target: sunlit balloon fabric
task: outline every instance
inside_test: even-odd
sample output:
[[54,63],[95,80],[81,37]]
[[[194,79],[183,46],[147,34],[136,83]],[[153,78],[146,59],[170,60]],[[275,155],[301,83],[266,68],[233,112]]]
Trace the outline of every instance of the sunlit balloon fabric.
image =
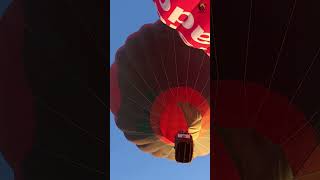
[[202,49],[210,56],[210,0],[188,0],[184,1],[180,0],[153,0],[157,9],[160,19],[163,23],[172,28],[177,30],[181,38],[185,43],[187,45],[195,48]]
[[[123,132],[127,139],[137,145],[138,148],[157,157],[175,159],[174,140],[175,135],[181,130],[187,131],[193,136],[194,142],[194,152],[193,157],[207,155],[210,151],[210,108],[209,104],[210,86],[209,73],[210,75],[209,57],[201,50],[186,46],[179,36],[177,32],[158,21],[157,23],[144,25],[139,31],[129,36],[125,44],[117,52],[115,61],[111,68],[111,110],[115,116],[115,121],[117,125]],[[188,119],[183,112],[187,109],[200,113],[201,117]]]

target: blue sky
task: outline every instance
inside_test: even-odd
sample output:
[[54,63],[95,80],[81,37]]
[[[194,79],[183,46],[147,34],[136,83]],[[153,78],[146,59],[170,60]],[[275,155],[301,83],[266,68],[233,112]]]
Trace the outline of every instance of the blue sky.
[[10,4],[11,0],[0,0],[0,18],[8,6]]
[[3,180],[13,180],[13,174],[12,170],[7,163],[3,156],[1,152],[0,153],[0,179]]
[[[155,158],[148,154],[142,152],[132,143],[127,141],[119,129],[116,127],[112,113],[110,113],[110,155],[111,159],[110,166],[111,180],[150,180],[148,179],[157,180],[162,180],[166,179],[170,180],[174,179],[193,180],[197,179],[204,180],[210,180],[210,156],[202,157],[194,159],[191,164],[179,164],[175,162],[164,159]],[[123,44],[128,36],[139,29],[143,24],[155,22],[158,18],[158,16],[152,0],[140,0],[136,1],[130,0],[111,0],[110,5],[111,10],[110,23],[110,65],[114,61],[114,57],[117,49]]]

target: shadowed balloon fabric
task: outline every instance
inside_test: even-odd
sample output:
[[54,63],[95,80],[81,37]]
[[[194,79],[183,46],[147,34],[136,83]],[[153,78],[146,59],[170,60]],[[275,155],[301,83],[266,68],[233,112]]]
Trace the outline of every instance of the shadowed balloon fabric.
[[22,179],[22,163],[26,156],[31,150],[34,126],[34,106],[30,87],[28,85],[25,75],[23,63],[24,24],[25,20],[23,15],[24,11],[21,0],[15,0],[10,5],[0,20],[0,151],[12,168],[16,180]]
[[215,76],[211,82],[214,87],[211,94],[216,108],[214,112],[215,116],[214,126],[216,129],[213,140],[214,144],[212,159],[212,179],[237,180],[243,179],[256,180],[291,180],[293,175],[293,180],[316,180],[320,179],[319,127],[320,77],[319,49],[320,45],[320,26],[315,24],[320,17],[319,9],[320,3],[316,0],[305,1],[295,0],[286,0],[282,1],[272,0],[249,0],[243,1],[226,0],[214,2],[214,21],[215,43],[217,59],[213,69]]
[[108,145],[106,135],[106,122],[108,109],[104,104],[107,98],[105,95],[107,91],[106,87],[107,77],[105,73],[105,61],[106,53],[100,49],[106,49],[106,30],[107,22],[104,16],[106,1],[96,1],[88,2],[56,0],[15,0],[7,9],[5,14],[0,18],[0,151],[11,168],[16,180],[31,180],[44,179],[48,180],[65,179],[106,179],[107,149]]

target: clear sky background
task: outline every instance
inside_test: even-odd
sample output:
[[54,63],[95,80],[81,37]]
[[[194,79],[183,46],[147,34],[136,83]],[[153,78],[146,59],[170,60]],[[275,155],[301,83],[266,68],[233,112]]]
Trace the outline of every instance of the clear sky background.
[[2,15],[12,0],[0,0],[0,19]]
[[[127,141],[121,131],[116,127],[112,113],[110,113],[110,140],[111,144],[110,155],[111,159],[110,166],[111,180],[172,180],[176,179],[185,180],[210,180],[210,156],[200,157],[193,160],[191,164],[179,164],[174,161],[152,157],[151,155],[142,152],[132,143]],[[123,45],[127,37],[134,32],[136,32],[143,24],[152,23],[159,19],[154,5],[152,0],[111,0],[110,5],[111,10],[110,17],[110,65],[113,63],[116,50]]]
[[15,179],[13,177],[13,173],[12,169],[11,169],[6,161],[2,155],[0,151],[0,180],[11,180]]

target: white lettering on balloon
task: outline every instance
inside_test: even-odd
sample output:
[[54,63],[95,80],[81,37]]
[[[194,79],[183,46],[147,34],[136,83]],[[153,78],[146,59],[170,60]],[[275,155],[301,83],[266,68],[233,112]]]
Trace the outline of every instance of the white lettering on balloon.
[[[192,12],[185,11],[185,10],[178,6],[174,6],[172,5],[170,0],[154,0],[161,21],[166,24],[170,27],[174,29],[178,29],[179,34],[181,38],[185,44],[192,47],[196,47],[199,49],[205,50],[210,57],[210,54],[209,49],[210,45],[210,31],[209,33],[204,31],[204,30],[197,22],[194,18]],[[189,30],[189,32],[185,31],[182,30],[184,29],[178,28],[181,24],[184,28]],[[163,13],[161,12],[165,11],[168,13]],[[174,10],[171,12],[172,8]]]
[[203,44],[210,44],[210,33],[208,33],[204,32],[204,31],[199,24],[197,27],[191,34],[192,39],[197,42]]
[[170,24],[169,27],[173,28],[171,29],[176,29],[178,27],[172,24]]
[[[183,25],[186,29],[191,29],[194,24],[194,19],[193,15],[189,12],[185,11],[181,8],[180,7],[176,7],[169,17],[168,19],[173,23],[177,22],[176,21]],[[182,21],[179,18],[183,15],[187,16],[186,20]]]

